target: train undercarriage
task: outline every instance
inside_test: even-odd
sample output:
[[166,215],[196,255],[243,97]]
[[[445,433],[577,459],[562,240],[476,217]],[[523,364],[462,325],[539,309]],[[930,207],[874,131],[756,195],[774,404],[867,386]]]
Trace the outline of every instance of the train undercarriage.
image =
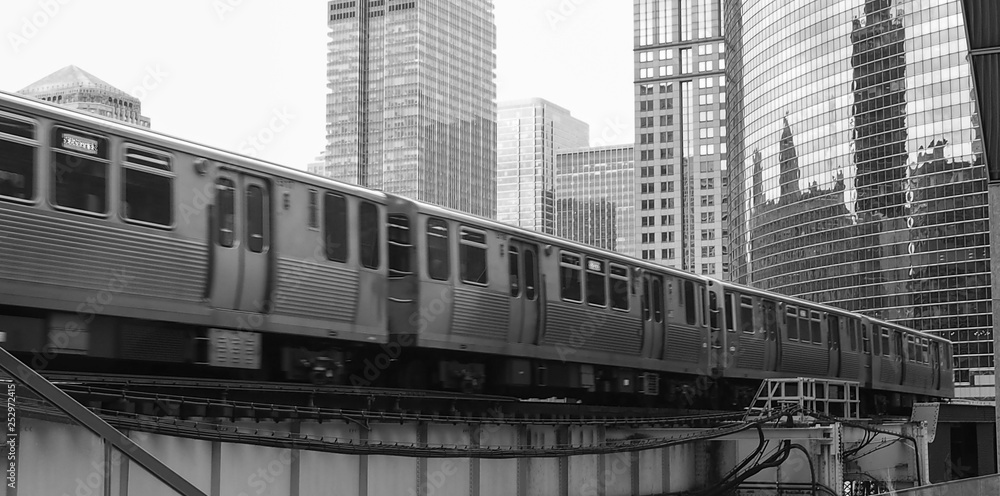
[[[472,394],[494,394],[529,399],[601,405],[639,406],[691,410],[743,410],[752,403],[761,381],[726,378],[720,374],[684,375],[659,373],[628,368],[409,347],[397,343],[371,344],[265,333],[253,333],[97,315],[84,332],[68,332],[62,324],[70,314],[0,307],[0,327],[5,347],[38,371],[71,371],[289,382],[362,387],[389,387],[420,390],[456,391]],[[877,415],[904,412],[915,402],[933,399],[907,394],[861,391],[862,414]]]

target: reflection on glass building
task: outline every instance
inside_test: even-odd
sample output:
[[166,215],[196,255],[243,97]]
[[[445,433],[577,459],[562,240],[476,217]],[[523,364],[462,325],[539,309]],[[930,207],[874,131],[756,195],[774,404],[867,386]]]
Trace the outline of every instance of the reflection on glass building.
[[551,235],[555,233],[555,186],[556,154],[560,149],[586,147],[589,142],[589,125],[571,116],[568,110],[541,98],[532,98],[499,103],[498,107],[497,138],[497,220],[513,225]]
[[982,143],[966,55],[967,49],[960,0],[844,0],[795,4],[778,0],[725,0],[729,76],[731,211],[733,241],[732,274],[735,281],[831,304],[934,333],[955,341],[955,367],[960,396],[983,396],[987,389],[967,387],[990,383],[993,359],[986,178]]
[[721,0],[634,0],[634,52],[635,142],[638,257],[668,266],[728,280],[729,234],[726,227],[728,207],[726,88]]
[[632,145],[616,145],[558,151],[556,158],[556,235],[582,243],[614,251],[635,257],[635,204],[633,187],[635,179]]
[[328,58],[327,137],[325,176],[422,200],[490,218],[496,218],[496,137],[495,28],[492,0],[422,0],[334,1],[328,2],[327,15],[329,29]]

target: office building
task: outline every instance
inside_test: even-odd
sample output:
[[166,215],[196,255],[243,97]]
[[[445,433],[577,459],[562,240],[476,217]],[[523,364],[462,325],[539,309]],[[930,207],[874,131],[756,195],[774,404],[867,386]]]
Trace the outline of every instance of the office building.
[[635,182],[633,145],[618,145],[564,150],[556,153],[556,223],[558,236],[635,257],[635,198],[633,186]]
[[115,120],[139,127],[150,127],[150,119],[141,114],[141,102],[136,98],[89,73],[71,64],[41,79],[22,89],[17,93],[55,103],[73,109],[94,114],[107,119]]
[[326,15],[329,28],[326,167],[324,174],[339,180],[381,190],[491,218],[496,218],[496,135],[495,30],[492,0],[414,0],[329,1]]
[[497,136],[497,219],[502,222],[548,234],[555,233],[555,190],[556,152],[563,149],[585,147],[589,144],[589,125],[571,116],[569,111],[544,99],[533,98],[500,103],[498,107]]
[[728,278],[728,250],[727,139],[725,53],[720,0],[634,0],[636,133],[635,141],[638,254],[641,258],[672,267],[720,278]]
[[993,366],[989,231],[985,160],[968,59],[968,47],[960,0],[848,0],[794,4],[777,0],[726,0],[727,68],[729,72],[729,158],[732,195],[732,277],[735,281],[850,309],[953,340],[957,395],[967,397],[992,396]]

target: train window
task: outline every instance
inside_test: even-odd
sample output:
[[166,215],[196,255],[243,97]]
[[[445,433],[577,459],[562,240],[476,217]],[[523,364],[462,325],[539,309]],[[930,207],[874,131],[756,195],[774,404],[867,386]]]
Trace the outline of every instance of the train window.
[[484,285],[488,283],[487,249],[485,232],[463,227],[460,230],[460,277],[464,282]]
[[655,277],[652,282],[652,296],[653,318],[655,322],[659,323],[663,321],[663,306],[662,283],[659,277]]
[[629,272],[627,267],[619,266],[615,264],[609,264],[611,306],[613,309],[627,311],[629,310]]
[[730,332],[735,332],[735,326],[733,309],[734,303],[734,295],[730,293],[725,293],[724,297],[725,315],[726,329]]
[[742,296],[740,298],[740,308],[739,312],[740,322],[740,326],[743,333],[750,334],[755,334],[752,297]]
[[219,178],[216,183],[217,197],[216,199],[218,211],[218,245],[225,247],[234,247],[235,195],[235,184],[230,179],[224,178]]
[[[882,327],[881,330],[881,341],[882,355],[887,356],[891,356],[889,336],[889,329]],[[901,353],[901,350],[898,351]]]
[[643,293],[641,301],[642,305],[642,311],[643,319],[647,321],[651,320],[651,309],[650,304],[651,294],[651,290],[648,277],[643,277]]
[[126,219],[169,227],[172,223],[172,187],[173,177],[171,159],[167,154],[137,147],[127,146],[124,151],[123,171],[124,175],[124,190],[123,215]]
[[915,360],[917,357],[916,349],[914,341],[914,337],[910,335],[906,335],[907,347],[907,357],[911,360]]
[[408,275],[412,275],[410,257],[412,246],[410,238],[410,226],[408,217],[404,215],[390,215],[387,222],[388,232],[389,270],[389,278],[392,279],[400,278]]
[[871,350],[870,338],[868,330],[867,325],[863,324],[861,325],[862,343],[862,350],[864,354],[870,354]]
[[821,315],[817,312],[810,312],[811,321],[810,326],[812,342],[816,344],[821,344],[822,342]]
[[22,200],[32,200],[34,196],[34,161],[36,145],[34,124],[14,119],[0,114],[0,197]]
[[103,214],[107,211],[107,187],[109,160],[108,140],[102,137],[69,129],[56,128],[53,149],[54,161],[52,186],[55,205],[81,211]]
[[512,246],[509,250],[509,274],[511,290],[511,297],[517,297],[520,295],[519,270],[519,252],[517,248]]
[[362,266],[372,269],[376,269],[380,266],[379,245],[379,218],[377,206],[372,203],[363,201],[360,203],[359,216],[359,228],[360,232],[359,241],[359,252]]
[[262,253],[265,243],[264,237],[265,231],[265,213],[266,209],[264,195],[262,188],[256,185],[250,185],[247,190],[247,201],[246,205],[247,211],[247,244],[249,250],[256,253]]
[[850,351],[857,351],[857,346],[856,323],[853,319],[847,318],[845,323],[848,337]]
[[346,262],[348,256],[347,229],[347,205],[345,196],[326,192],[324,199],[324,232],[326,256],[331,261]]
[[319,229],[318,191],[313,189],[309,189],[308,224],[309,229]]
[[794,341],[799,340],[798,321],[796,308],[789,305],[786,309],[786,324],[788,339]]
[[921,338],[921,345],[918,353],[922,362],[925,363],[929,363],[929,342],[927,338]]
[[690,281],[684,281],[684,301],[686,317],[686,321],[688,325],[694,325],[697,323],[696,318],[696,308],[695,284]]
[[560,273],[561,298],[567,301],[582,302],[581,275],[581,261],[580,256],[564,252],[561,252]]
[[444,281],[448,279],[450,275],[449,236],[448,225],[444,220],[437,218],[428,218],[427,223],[427,252],[428,274],[432,279]]
[[588,258],[587,261],[586,282],[587,286],[587,300],[589,304],[599,306],[605,306],[607,298],[606,295],[606,285],[605,262]]
[[525,251],[524,257],[525,259],[525,265],[524,269],[525,273],[525,293],[528,300],[534,300],[536,297],[536,289],[537,285],[536,276],[536,261],[534,251],[529,249]]

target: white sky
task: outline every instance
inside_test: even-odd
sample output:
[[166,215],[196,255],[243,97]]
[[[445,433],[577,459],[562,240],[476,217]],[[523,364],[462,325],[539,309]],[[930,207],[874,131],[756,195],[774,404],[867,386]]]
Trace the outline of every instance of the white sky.
[[[142,99],[143,114],[152,119],[152,129],[232,151],[241,151],[296,168],[303,168],[321,152],[325,143],[326,47],[326,1],[200,0],[139,1],[133,0],[3,0],[0,4],[0,90],[14,92],[67,65],[74,65]],[[497,32],[497,101],[540,96],[568,109],[574,116],[590,124],[592,145],[633,143],[632,28],[632,2],[621,0],[495,0]],[[272,125],[278,130],[270,142],[251,146],[247,139]]]

